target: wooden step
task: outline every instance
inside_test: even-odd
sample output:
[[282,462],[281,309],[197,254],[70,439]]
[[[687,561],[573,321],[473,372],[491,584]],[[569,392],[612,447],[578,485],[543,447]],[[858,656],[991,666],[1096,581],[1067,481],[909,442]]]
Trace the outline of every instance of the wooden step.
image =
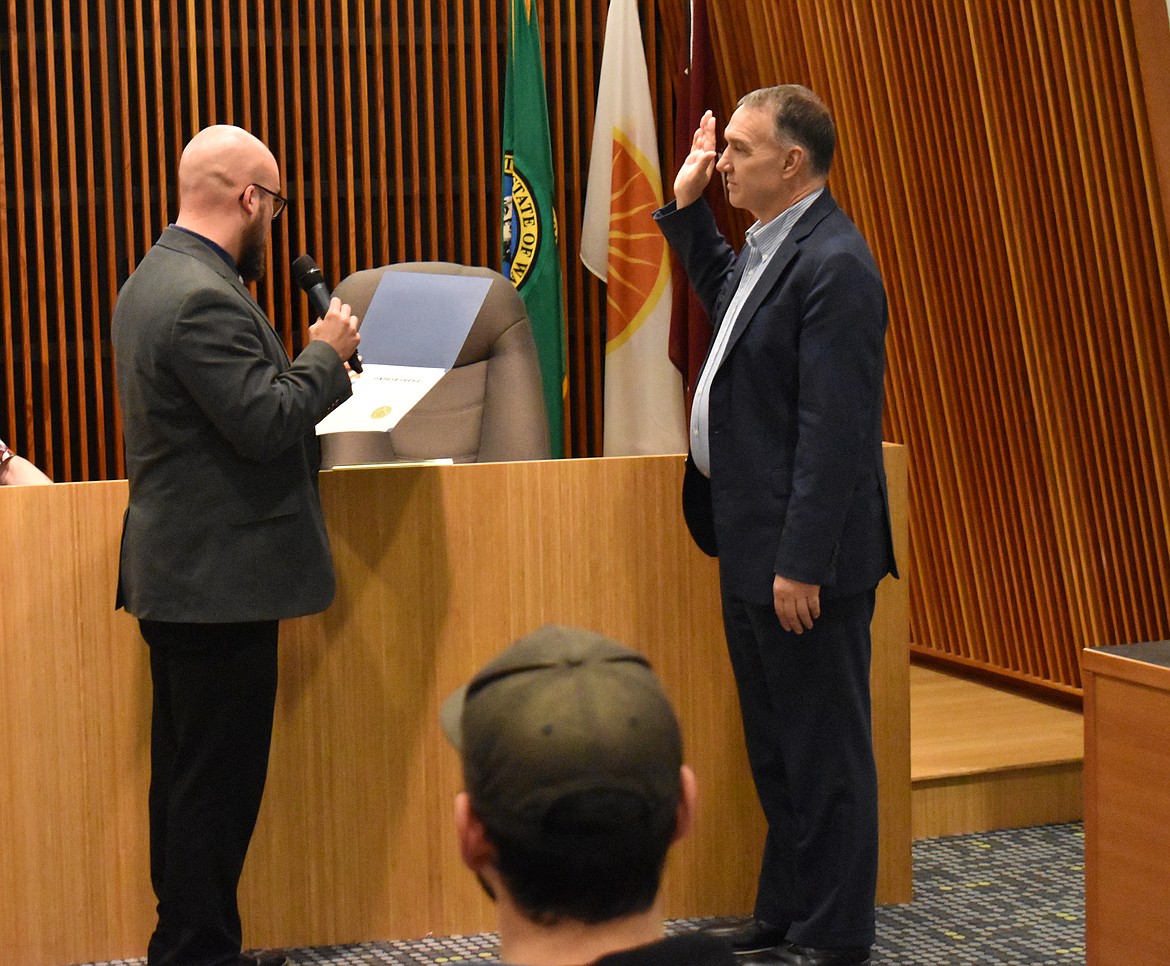
[[910,666],[911,711],[912,833],[915,839],[1080,820],[1083,816],[1082,772],[1083,760],[1083,728],[1081,712],[921,665]]

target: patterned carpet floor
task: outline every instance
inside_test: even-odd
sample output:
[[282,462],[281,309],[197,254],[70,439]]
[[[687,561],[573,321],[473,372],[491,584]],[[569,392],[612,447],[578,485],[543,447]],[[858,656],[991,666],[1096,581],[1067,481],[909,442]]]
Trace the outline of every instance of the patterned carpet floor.
[[[890,966],[1026,966],[1059,966],[1084,963],[1083,831],[1081,824],[1066,824],[917,841],[913,846],[914,898],[911,903],[877,909],[877,936],[872,963]],[[299,966],[380,966],[384,964],[495,963],[496,939],[493,933],[402,941],[385,941],[346,946],[289,949],[286,954]],[[694,929],[716,920],[673,920],[666,925],[671,933]],[[144,959],[118,961],[100,966],[142,966]]]

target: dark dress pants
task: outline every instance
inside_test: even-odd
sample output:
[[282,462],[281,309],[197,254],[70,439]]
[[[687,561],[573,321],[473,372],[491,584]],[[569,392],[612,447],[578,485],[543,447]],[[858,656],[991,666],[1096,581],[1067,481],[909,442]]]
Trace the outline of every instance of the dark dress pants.
[[276,695],[278,621],[231,624],[180,624],[144,620],[139,624],[150,651],[153,698],[151,753],[152,774],[149,797],[151,877],[158,904],[158,922],[148,948],[148,966],[233,966],[239,961],[242,933],[237,900],[238,883],[259,810],[266,777]]
[[724,621],[731,661],[738,688],[748,756],[768,829],[758,886],[755,916],[771,924],[789,927],[788,940],[808,946],[864,946],[873,944],[878,842],[876,769],[873,755],[869,689],[870,627],[876,594],[872,591],[822,602],[822,613],[812,629],[798,635],[783,630],[772,606],[747,603],[723,592]]

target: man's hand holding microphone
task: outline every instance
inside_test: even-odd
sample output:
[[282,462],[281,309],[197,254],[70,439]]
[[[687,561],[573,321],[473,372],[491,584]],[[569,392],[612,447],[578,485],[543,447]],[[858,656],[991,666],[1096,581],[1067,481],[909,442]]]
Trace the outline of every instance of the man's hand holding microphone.
[[336,297],[331,297],[327,313],[308,328],[311,341],[319,340],[326,342],[335,350],[341,360],[350,366],[350,360],[357,355],[357,348],[360,341],[359,326],[360,320],[358,316],[352,313],[351,307]]

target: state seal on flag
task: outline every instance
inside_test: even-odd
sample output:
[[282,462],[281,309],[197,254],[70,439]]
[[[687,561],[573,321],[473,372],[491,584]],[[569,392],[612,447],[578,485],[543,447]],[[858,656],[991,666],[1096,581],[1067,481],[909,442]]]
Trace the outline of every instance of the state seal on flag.
[[505,267],[512,283],[518,289],[522,288],[533,270],[540,247],[542,234],[540,212],[535,195],[530,184],[516,166],[512,151],[504,154],[503,217],[503,258]]

